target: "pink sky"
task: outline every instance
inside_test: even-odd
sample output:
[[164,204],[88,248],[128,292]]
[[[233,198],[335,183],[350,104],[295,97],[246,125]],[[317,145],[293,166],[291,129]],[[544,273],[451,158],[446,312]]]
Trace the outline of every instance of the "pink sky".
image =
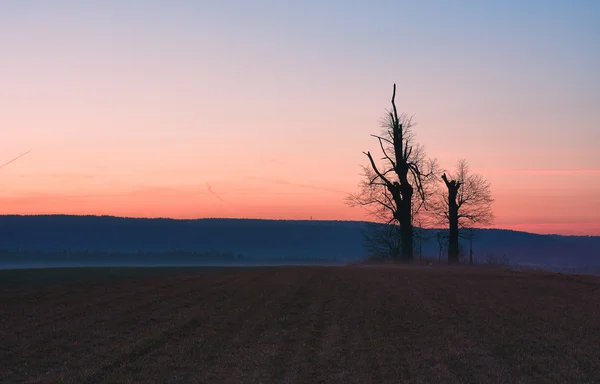
[[[170,8],[166,5],[139,6],[110,1],[92,5],[57,3],[52,5],[8,6],[0,12],[0,46],[4,47],[0,68],[0,165],[31,148],[31,153],[0,169],[0,214],[58,213],[180,218],[223,217],[364,220],[364,211],[344,205],[345,194],[356,191],[365,150],[377,151],[377,143],[368,135],[379,131],[378,121],[388,107],[393,82],[399,83],[397,103],[400,110],[415,115],[417,140],[448,169],[461,157],[492,182],[496,227],[548,233],[600,235],[600,108],[600,52],[594,3],[535,8],[531,3],[515,15],[507,4],[451,6],[434,14],[426,5],[357,5],[341,7],[314,1],[286,6],[276,2],[236,3],[235,7],[188,3]],[[406,22],[397,24],[393,14],[403,14]]]

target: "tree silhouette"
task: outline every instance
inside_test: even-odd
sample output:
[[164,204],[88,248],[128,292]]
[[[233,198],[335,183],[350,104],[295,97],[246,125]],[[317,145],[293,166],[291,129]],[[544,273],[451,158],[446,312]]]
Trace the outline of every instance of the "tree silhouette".
[[444,250],[444,247],[447,243],[447,234],[443,231],[439,230],[435,232],[435,237],[437,241],[438,249],[439,253],[438,254],[438,261],[441,261],[442,257],[442,254]]
[[[413,221],[415,216],[425,204],[430,190],[430,181],[434,179],[435,161],[426,159],[423,147],[415,143],[411,127],[413,126],[412,119],[404,114],[398,115],[395,99],[396,91],[395,83],[391,100],[392,108],[386,115],[382,122],[383,132],[379,135],[370,135],[378,140],[382,156],[383,165],[378,166],[370,152],[363,152],[368,158],[370,167],[363,167],[363,175],[365,179],[360,183],[361,191],[357,194],[348,196],[348,203],[352,206],[367,206],[368,212],[385,225],[398,226],[401,259],[408,262],[413,260]],[[392,230],[387,233],[396,233]]]
[[374,223],[369,223],[363,232],[364,241],[365,247],[369,257],[378,260],[389,258],[395,259],[399,258],[401,251],[399,226],[392,223],[383,225]]
[[[462,159],[457,162],[456,172],[447,176],[444,172],[442,176],[446,189],[438,191],[437,197],[431,205],[431,213],[441,223],[449,225],[448,242],[448,262],[452,264],[459,262],[459,228],[472,228],[474,224],[485,225],[491,224],[493,220],[493,213],[491,207],[493,200],[491,193],[491,185],[481,174],[471,174],[466,160]],[[472,264],[472,246],[469,259]],[[472,230],[467,235],[473,236]]]

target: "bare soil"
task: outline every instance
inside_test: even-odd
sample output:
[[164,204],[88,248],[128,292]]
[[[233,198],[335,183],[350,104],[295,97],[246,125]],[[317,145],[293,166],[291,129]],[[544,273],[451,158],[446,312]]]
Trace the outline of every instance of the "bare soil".
[[274,267],[206,271],[181,269],[178,273],[135,275],[130,278],[52,281],[46,284],[19,284],[15,281],[0,285],[0,382],[89,383],[112,382],[150,383],[189,382],[216,383],[600,383],[600,278],[472,268],[365,266],[344,267]]

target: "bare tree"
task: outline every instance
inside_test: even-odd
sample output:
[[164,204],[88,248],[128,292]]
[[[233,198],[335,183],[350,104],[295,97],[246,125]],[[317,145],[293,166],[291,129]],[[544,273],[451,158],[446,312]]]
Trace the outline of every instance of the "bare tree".
[[[491,207],[493,200],[491,193],[491,185],[481,174],[471,174],[466,160],[462,159],[457,162],[456,172],[447,176],[445,172],[442,177],[446,187],[445,191],[440,190],[431,206],[430,212],[442,222],[449,226],[448,243],[448,263],[458,263],[459,255],[459,228],[471,228],[475,225],[487,225],[492,223],[494,217]],[[469,260],[472,262],[472,246]]]
[[380,135],[371,135],[378,140],[382,156],[380,160],[385,163],[378,166],[371,152],[363,152],[368,158],[370,167],[363,167],[364,180],[360,184],[360,193],[348,196],[348,203],[352,206],[361,206],[366,207],[369,213],[378,221],[387,225],[398,226],[400,249],[400,258],[404,261],[413,261],[413,221],[415,216],[426,203],[435,169],[435,161],[426,159],[424,148],[414,142],[414,136],[411,129],[413,125],[411,118],[403,114],[399,115],[395,104],[396,84],[394,84],[391,102],[392,108],[382,121],[383,131]]
[[467,226],[469,227],[465,227],[463,231],[459,232],[459,236],[464,238],[468,240],[469,242],[469,264],[473,266],[473,240],[477,234],[472,226]]
[[399,226],[392,223],[388,224],[370,223],[363,232],[365,246],[368,253],[368,256],[377,259],[386,259],[388,258],[397,259],[401,253],[400,242],[400,237]]
[[430,234],[428,232],[425,228],[424,223],[424,217],[417,212],[417,213],[413,215],[413,222],[417,225],[413,227],[414,233],[414,237],[416,241],[416,246],[415,248],[417,252],[419,260],[423,260],[423,246],[426,241],[430,238]]
[[435,231],[435,235],[437,242],[439,254],[438,255],[438,261],[441,261],[442,257],[442,254],[445,249],[445,245],[447,244],[447,235],[444,230],[443,232],[442,230]]

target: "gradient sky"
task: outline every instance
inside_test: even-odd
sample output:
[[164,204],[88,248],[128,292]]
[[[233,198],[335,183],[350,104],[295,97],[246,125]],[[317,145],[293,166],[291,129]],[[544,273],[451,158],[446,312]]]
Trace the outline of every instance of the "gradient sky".
[[364,211],[344,205],[345,194],[357,191],[364,150],[378,150],[369,134],[379,132],[379,121],[388,106],[393,82],[398,84],[397,104],[400,110],[415,115],[417,140],[447,169],[462,157],[492,182],[497,227],[548,233],[600,235],[600,4],[596,0],[578,1],[274,1],[38,1],[16,0],[0,2],[0,164],[32,148],[30,153],[0,169],[0,212],[9,214],[60,213],[189,218],[204,217],[241,217],[303,219],[365,219]]

